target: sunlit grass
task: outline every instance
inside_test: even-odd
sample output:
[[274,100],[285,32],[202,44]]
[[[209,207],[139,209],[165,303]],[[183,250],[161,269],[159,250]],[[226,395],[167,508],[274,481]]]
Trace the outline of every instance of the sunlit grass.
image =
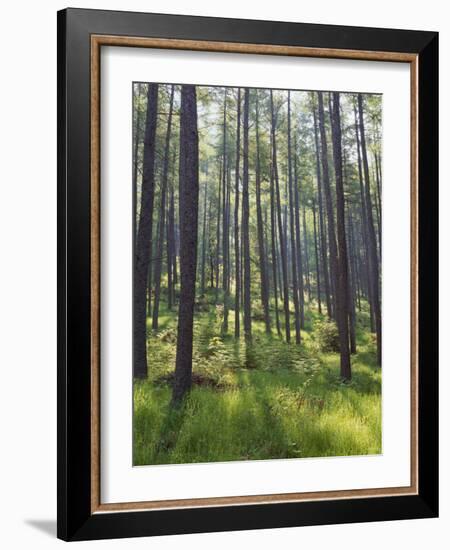
[[263,323],[253,322],[253,346],[247,350],[243,339],[234,341],[234,312],[230,310],[228,335],[221,334],[221,318],[213,306],[210,311],[196,314],[194,345],[194,371],[218,386],[194,386],[180,410],[170,409],[171,387],[163,377],[174,370],[175,357],[176,315],[162,307],[160,329],[157,334],[150,333],[148,349],[150,369],[148,381],[136,382],[134,390],[134,465],[225,461],[238,460],[363,455],[381,453],[381,371],[375,364],[375,349],[372,336],[367,330],[365,318],[358,327],[358,353],[352,357],[353,375],[351,383],[343,384],[339,375],[339,357],[337,353],[320,353],[312,327],[318,316],[316,310],[308,313],[307,331],[302,331],[302,345],[286,344],[274,333],[270,336],[265,334]]

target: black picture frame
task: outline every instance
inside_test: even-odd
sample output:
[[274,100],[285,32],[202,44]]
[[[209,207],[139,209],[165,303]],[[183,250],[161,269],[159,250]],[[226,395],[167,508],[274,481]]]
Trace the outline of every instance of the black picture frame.
[[[184,16],[78,9],[67,9],[58,12],[58,516],[57,536],[65,540],[80,540],[267,528],[436,517],[438,513],[438,143],[438,33],[429,32]],[[91,38],[93,34],[275,45],[362,51],[402,52],[418,55],[418,96],[417,113],[418,135],[418,339],[418,495],[277,503],[105,513],[91,513],[91,399],[90,264],[90,82]]]

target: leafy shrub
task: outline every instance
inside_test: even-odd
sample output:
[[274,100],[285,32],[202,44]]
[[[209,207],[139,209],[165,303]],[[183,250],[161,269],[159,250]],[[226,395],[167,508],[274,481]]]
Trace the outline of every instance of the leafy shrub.
[[216,356],[226,354],[227,352],[225,345],[221,338],[218,336],[214,336],[209,340],[208,347],[208,356],[212,356],[214,355]]
[[257,303],[253,306],[252,311],[252,317],[253,321],[257,321],[264,322],[265,318],[264,311],[261,304]]
[[325,353],[330,352],[340,352],[339,339],[339,335],[336,323],[332,321],[326,320],[321,320],[314,323],[315,338],[320,350]]
[[194,308],[196,312],[205,312],[209,311],[209,304],[207,298],[204,296],[200,296],[196,302]]
[[164,330],[157,335],[158,339],[162,342],[169,343],[176,343],[177,339],[177,333],[176,329],[170,328]]

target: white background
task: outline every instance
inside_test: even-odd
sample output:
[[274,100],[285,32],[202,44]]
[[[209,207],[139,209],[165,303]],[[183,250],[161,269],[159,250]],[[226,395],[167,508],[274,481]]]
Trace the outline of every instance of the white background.
[[[56,504],[56,10],[65,7],[65,3],[49,0],[44,3],[23,2],[5,5],[2,11],[0,113],[0,178],[2,195],[0,201],[0,246],[2,262],[0,293],[1,372],[0,399],[1,445],[0,490],[1,545],[9,549],[24,548],[47,549],[63,543],[54,539]],[[413,549],[421,549],[431,544],[437,549],[447,547],[450,529],[449,463],[450,459],[449,400],[446,396],[450,383],[448,341],[450,325],[441,313],[441,394],[441,519],[341,526],[313,527],[251,532],[193,535],[152,539],[153,548],[175,549],[183,545],[186,549],[239,548],[305,547],[367,550],[400,545]],[[202,15],[300,21],[305,22],[435,30],[441,31],[441,121],[449,121],[448,99],[450,92],[449,20],[444,2],[411,0],[408,4],[383,0],[366,5],[357,0],[325,0],[315,3],[287,0],[248,2],[229,0],[224,3],[207,1],[155,0],[151,2],[100,0],[96,2],[77,2],[78,7],[120,9]],[[450,143],[447,127],[441,122],[441,280],[448,281],[450,277],[449,246],[450,218],[447,213],[450,200],[448,158]],[[109,548],[148,547],[148,538],[126,541],[105,541],[83,544],[84,548],[105,546]],[[441,285],[441,312],[450,306],[448,285]]]
[[[406,486],[410,485],[410,284],[410,208],[410,68],[407,64],[252,55],[159,50],[116,47],[105,49],[102,54],[101,98],[102,142],[101,190],[102,211],[109,213],[102,217],[102,265],[101,420],[101,503],[175,499]],[[376,456],[345,457],[229,462],[224,463],[131,467],[132,435],[132,219],[132,185],[126,185],[132,171],[132,156],[123,153],[131,150],[132,123],[131,98],[133,81],[143,81],[195,83],[204,81],[207,74],[207,84],[323,90],[353,90],[383,94],[383,181],[389,182],[383,190],[383,426],[383,453]]]

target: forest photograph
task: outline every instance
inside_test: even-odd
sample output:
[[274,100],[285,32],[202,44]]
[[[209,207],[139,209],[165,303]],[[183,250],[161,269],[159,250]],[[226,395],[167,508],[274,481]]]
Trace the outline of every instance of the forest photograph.
[[381,301],[382,227],[382,95],[353,92],[289,90],[162,83],[133,82],[133,133],[132,158],[134,206],[133,263],[133,466],[275,459],[374,455],[382,453],[382,306]]

